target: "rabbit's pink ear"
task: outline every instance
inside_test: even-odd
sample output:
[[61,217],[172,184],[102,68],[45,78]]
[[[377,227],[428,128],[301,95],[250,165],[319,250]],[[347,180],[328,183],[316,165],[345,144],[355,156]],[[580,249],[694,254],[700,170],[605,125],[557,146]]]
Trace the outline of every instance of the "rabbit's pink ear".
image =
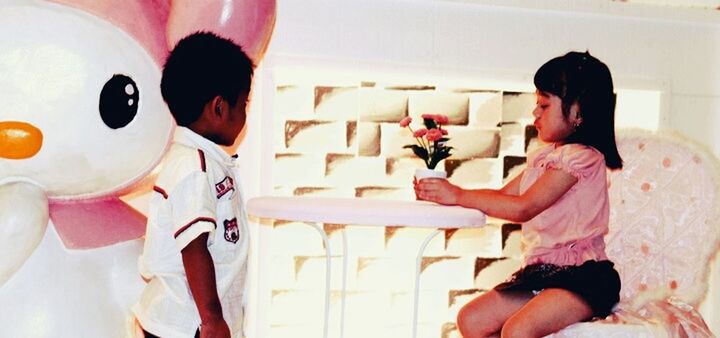
[[114,24],[129,34],[142,45],[159,65],[163,64],[168,52],[165,33],[166,24],[169,13],[169,0],[125,0],[120,2],[113,0],[50,0],[89,12]]
[[266,49],[274,26],[276,13],[276,0],[172,0],[167,29],[168,46],[171,50],[178,41],[189,34],[199,31],[209,31],[230,39],[242,46],[244,50],[256,64],[260,62]]

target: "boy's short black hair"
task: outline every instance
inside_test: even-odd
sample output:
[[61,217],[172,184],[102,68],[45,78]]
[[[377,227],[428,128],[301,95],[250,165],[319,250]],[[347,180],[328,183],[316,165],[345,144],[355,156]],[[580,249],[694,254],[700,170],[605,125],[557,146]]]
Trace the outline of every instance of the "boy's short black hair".
[[181,39],[170,53],[163,68],[161,84],[161,93],[171,112],[179,126],[188,126],[199,118],[205,105],[215,97],[219,95],[233,106],[237,103],[237,99],[242,92],[249,93],[254,70],[254,65],[252,61],[239,45],[228,39],[221,37],[209,32],[196,32]]
[[622,159],[618,152],[615,138],[614,123],[614,118],[616,99],[611,73],[607,65],[587,52],[570,52],[562,56],[554,58],[543,65],[535,74],[534,83],[538,90],[556,95],[561,99],[563,113],[566,119],[570,113],[570,107],[575,103],[579,104],[579,113],[583,121],[566,141],[570,143],[578,143],[591,146],[603,153],[607,168],[616,169],[622,168]]

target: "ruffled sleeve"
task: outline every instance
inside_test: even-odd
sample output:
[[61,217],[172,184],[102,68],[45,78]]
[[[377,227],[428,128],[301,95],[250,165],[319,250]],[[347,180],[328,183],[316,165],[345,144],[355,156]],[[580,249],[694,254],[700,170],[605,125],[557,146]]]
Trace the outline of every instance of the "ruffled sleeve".
[[605,163],[604,156],[600,152],[593,148],[582,144],[567,144],[557,148],[545,157],[541,164],[548,169],[560,169],[574,176],[578,179],[589,176],[595,173],[600,169],[604,169]]
[[527,163],[530,168],[537,168],[541,167],[542,162],[547,156],[549,154],[554,150],[554,146],[551,144],[546,145],[536,149],[527,154]]

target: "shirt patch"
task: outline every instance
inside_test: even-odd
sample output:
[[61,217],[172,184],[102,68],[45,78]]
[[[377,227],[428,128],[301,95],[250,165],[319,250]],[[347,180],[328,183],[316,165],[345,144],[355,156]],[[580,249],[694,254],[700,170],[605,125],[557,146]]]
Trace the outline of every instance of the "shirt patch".
[[156,192],[160,193],[163,197],[164,199],[168,199],[168,195],[166,191],[163,189],[157,186],[153,186],[153,190]]
[[224,235],[225,240],[229,242],[235,243],[238,241],[239,237],[239,231],[237,223],[237,218],[232,218],[234,219],[224,221],[224,226],[225,230]]
[[216,193],[217,198],[219,199],[227,193],[235,190],[234,187],[234,183],[233,179],[227,176],[223,179],[223,180],[215,185]]
[[202,150],[198,149],[199,156],[201,169],[204,172],[206,172],[206,164],[204,152]]

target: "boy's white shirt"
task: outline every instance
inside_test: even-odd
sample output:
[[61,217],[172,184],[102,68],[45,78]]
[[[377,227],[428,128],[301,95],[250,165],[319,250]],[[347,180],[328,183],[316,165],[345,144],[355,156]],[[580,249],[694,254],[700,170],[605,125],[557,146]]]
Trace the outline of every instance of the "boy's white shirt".
[[193,337],[200,323],[200,318],[189,288],[180,250],[204,232],[209,232],[208,247],[214,262],[218,292],[223,310],[223,315],[234,337],[243,337],[244,298],[249,246],[249,234],[241,187],[235,169],[235,159],[227,154],[216,144],[184,127],[177,127],[174,142],[163,163],[150,204],[144,251],[139,260],[139,271],[148,282],[138,302],[133,308],[133,313],[145,330],[162,337]]

